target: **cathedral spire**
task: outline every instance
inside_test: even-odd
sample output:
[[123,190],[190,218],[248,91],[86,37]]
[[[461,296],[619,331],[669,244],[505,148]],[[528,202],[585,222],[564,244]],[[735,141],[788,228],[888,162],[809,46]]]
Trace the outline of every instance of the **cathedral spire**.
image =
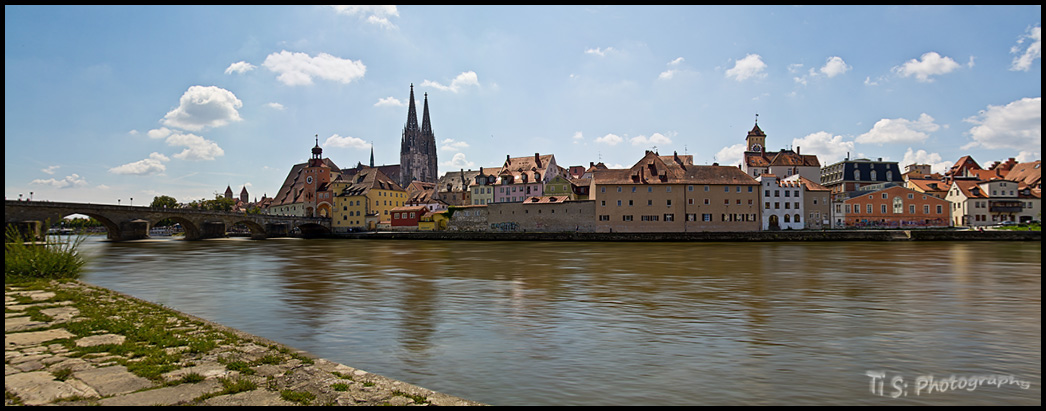
[[429,118],[429,113],[427,97],[427,93],[425,93],[424,98],[422,128],[421,128],[423,135],[427,135],[432,133],[431,125]]
[[419,129],[416,111],[415,100],[413,88],[413,84],[411,82],[410,90],[409,107],[408,114],[407,123],[405,127],[405,132],[409,130],[411,131]]
[[370,167],[374,168],[374,155],[373,144],[372,144],[370,156]]

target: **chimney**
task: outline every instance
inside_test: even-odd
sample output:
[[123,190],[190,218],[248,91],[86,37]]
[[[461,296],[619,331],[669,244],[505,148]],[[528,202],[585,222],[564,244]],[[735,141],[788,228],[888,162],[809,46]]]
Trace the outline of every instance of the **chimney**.
[[590,167],[594,167],[594,163],[590,161]]
[[535,164],[538,166],[536,167],[541,167],[541,163],[539,153],[535,153],[535,158],[534,156],[535,162]]
[[800,152],[800,146],[796,146],[796,154],[798,155],[802,154]]

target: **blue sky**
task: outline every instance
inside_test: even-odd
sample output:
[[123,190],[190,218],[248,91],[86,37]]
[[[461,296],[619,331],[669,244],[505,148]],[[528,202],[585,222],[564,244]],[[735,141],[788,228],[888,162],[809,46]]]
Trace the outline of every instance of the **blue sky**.
[[828,165],[848,156],[927,164],[939,171],[968,154],[985,166],[1012,157],[1022,162],[1041,159],[1041,6],[159,6],[5,6],[5,198],[64,201],[144,205],[160,194],[186,202],[246,186],[252,199],[276,193],[292,165],[306,160],[317,137],[329,158],[343,168],[367,162],[373,146],[376,164],[397,164],[411,83],[419,105],[427,92],[432,124],[439,146],[440,172],[500,166],[505,157],[552,153],[563,167],[601,161],[612,167],[629,167],[649,149],[693,155],[696,164],[739,164],[744,139],[757,117],[771,151],[797,147]]

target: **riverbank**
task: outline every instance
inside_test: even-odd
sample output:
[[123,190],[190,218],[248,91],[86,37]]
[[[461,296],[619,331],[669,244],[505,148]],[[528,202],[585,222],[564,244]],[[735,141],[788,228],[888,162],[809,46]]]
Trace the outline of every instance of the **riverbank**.
[[366,239],[466,240],[489,241],[592,241],[661,242],[757,242],[790,241],[1041,241],[1041,231],[988,230],[984,231],[964,230],[843,230],[809,231],[795,231],[717,232],[663,233],[604,233],[582,232],[488,232],[432,231],[372,232],[334,234],[335,238]]
[[304,405],[429,405],[462,406],[483,404],[437,392],[319,358],[299,350],[126,295],[78,281],[44,281],[22,285],[5,284],[5,405],[215,405],[219,406]]

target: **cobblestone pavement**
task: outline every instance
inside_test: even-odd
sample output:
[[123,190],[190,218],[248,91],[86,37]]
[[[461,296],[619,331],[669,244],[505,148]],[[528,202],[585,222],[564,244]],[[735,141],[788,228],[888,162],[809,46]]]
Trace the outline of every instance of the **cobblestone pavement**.
[[41,287],[5,287],[5,405],[215,405],[219,406],[288,405],[434,405],[458,406],[483,404],[444,394],[312,356],[274,342],[101,288],[75,282],[53,282]]

